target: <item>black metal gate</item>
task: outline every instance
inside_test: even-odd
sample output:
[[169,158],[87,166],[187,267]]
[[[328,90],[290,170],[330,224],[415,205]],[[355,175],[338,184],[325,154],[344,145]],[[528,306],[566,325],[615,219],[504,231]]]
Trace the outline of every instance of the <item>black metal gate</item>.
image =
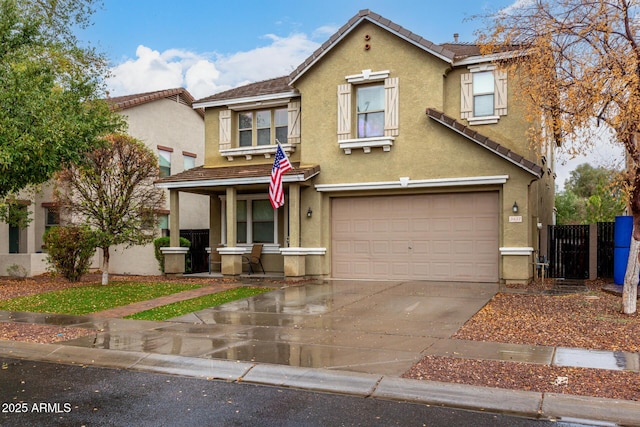
[[191,272],[193,273],[208,272],[208,256],[206,249],[209,245],[209,229],[199,230],[191,230],[180,230],[180,236],[188,239],[191,243],[190,249],[187,255],[190,259]]
[[597,238],[597,275],[600,278],[612,278],[614,271],[614,236],[615,222],[601,222],[597,224],[598,235]]
[[589,279],[589,225],[567,225],[557,226],[549,225],[549,277],[555,278],[574,279]]

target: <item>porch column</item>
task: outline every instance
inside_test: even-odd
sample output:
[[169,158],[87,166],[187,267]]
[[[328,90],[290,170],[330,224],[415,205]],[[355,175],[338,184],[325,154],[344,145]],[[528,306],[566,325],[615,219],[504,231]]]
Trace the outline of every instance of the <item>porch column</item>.
[[236,276],[242,274],[242,256],[245,252],[244,248],[237,248],[237,190],[233,187],[228,187],[226,191],[226,247],[219,250],[221,257],[221,271],[224,276]]
[[294,183],[289,186],[289,244],[290,248],[287,248],[282,252],[284,256],[284,273],[285,277],[296,278],[305,276],[305,267],[306,257],[304,253],[294,249],[300,249],[300,217],[301,213],[300,208],[300,184]]
[[165,274],[172,275],[182,275],[185,271],[185,256],[189,248],[180,247],[180,230],[179,213],[180,209],[179,202],[179,190],[170,190],[170,213],[169,218],[170,240],[170,247],[161,248],[161,251],[164,255],[164,260]]

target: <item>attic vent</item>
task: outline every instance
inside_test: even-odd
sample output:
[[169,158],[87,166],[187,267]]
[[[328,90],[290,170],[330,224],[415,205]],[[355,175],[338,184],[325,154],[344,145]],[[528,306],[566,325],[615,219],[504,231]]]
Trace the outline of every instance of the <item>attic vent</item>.
[[178,94],[167,97],[165,98],[168,99],[172,101],[177,102],[184,105],[189,106],[189,105],[188,101]]

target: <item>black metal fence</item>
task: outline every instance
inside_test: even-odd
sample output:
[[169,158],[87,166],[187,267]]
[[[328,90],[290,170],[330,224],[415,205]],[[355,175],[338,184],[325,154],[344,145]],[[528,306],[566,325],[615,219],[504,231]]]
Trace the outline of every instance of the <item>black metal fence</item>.
[[598,235],[597,238],[597,275],[601,278],[612,278],[614,275],[614,236],[615,222],[604,222],[597,224]]
[[[608,278],[613,277],[614,229],[615,223],[598,223],[596,228],[592,228],[588,225],[561,225],[549,226],[548,241],[548,257],[549,262],[548,275],[553,278],[576,279],[588,279],[590,275],[590,251],[594,248],[597,252],[597,277]],[[597,236],[590,236],[591,232],[597,230]],[[596,241],[595,248],[591,242],[595,237]]]
[[587,279],[589,275],[589,225],[564,225],[562,226],[549,226],[549,277],[571,279]]
[[187,261],[187,265],[191,265],[191,273],[208,272],[208,256],[206,249],[209,245],[209,230],[207,229],[201,230],[189,229],[187,230],[180,230],[180,236],[188,239],[191,243],[190,249],[187,255],[190,259],[190,264]]

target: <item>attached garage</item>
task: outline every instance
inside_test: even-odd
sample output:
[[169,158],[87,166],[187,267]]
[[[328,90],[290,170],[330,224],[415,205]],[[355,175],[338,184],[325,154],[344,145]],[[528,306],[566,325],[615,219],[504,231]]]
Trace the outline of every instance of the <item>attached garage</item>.
[[472,193],[458,193],[337,198],[332,199],[332,276],[337,278],[411,279],[460,281],[497,282],[499,275],[499,198],[497,192],[476,192]]

